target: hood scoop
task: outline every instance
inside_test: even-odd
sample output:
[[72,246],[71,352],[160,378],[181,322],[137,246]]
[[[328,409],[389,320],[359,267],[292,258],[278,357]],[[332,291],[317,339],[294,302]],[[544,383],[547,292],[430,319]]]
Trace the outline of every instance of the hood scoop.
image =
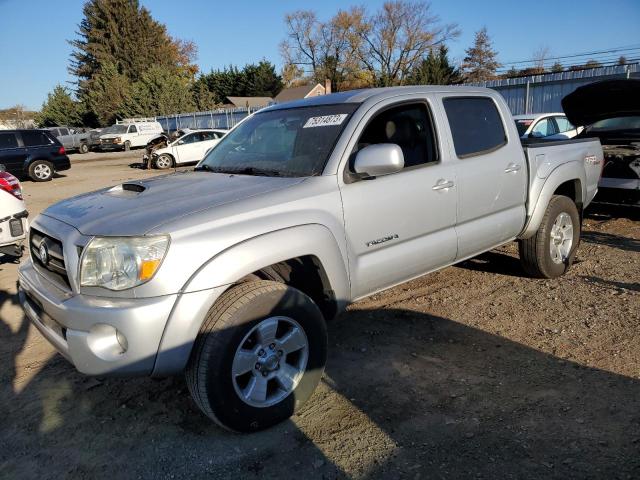
[[113,187],[105,192],[106,194],[118,197],[136,197],[147,189],[147,187],[141,184],[137,183],[125,183]]

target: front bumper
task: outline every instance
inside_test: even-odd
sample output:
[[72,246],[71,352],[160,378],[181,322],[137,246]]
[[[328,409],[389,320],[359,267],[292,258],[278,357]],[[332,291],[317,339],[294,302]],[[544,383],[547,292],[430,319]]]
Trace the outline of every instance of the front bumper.
[[30,258],[20,266],[18,273],[20,302],[26,315],[48,341],[82,373],[90,375],[151,375],[165,327],[178,295],[133,299],[96,297],[71,293],[62,290],[39,274]]

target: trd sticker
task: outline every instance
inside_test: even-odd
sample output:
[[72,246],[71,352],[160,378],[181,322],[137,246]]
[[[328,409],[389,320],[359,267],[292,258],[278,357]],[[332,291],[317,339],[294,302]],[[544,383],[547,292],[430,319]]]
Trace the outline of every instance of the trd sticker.
[[590,165],[596,165],[600,163],[600,161],[598,160],[596,155],[589,155],[584,157],[585,163],[586,163]]
[[333,115],[330,115],[314,117],[309,118],[305,124],[304,124],[303,128],[310,128],[319,127],[340,125],[344,121],[348,114],[337,114]]

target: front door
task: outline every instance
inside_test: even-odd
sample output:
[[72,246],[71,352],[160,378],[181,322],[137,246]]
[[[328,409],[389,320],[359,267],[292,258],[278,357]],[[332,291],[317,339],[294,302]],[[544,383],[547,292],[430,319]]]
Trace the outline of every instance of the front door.
[[359,138],[352,159],[358,150],[377,143],[393,143],[399,145],[403,151],[405,166],[400,172],[371,179],[362,179],[342,185],[341,190],[349,254],[349,261],[353,298],[358,298],[417,276],[453,261],[456,255],[456,236],[455,229],[457,193],[454,168],[444,149],[437,143],[431,110],[423,99],[415,102],[389,106],[370,119]]
[[174,149],[176,152],[176,161],[179,163],[184,163],[195,162],[202,158],[200,155],[200,145],[201,135],[198,131],[184,136],[177,141]]

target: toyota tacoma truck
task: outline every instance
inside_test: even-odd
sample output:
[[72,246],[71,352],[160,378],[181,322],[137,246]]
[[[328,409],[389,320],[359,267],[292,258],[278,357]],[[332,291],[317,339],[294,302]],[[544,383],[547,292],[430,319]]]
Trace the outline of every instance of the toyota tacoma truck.
[[219,425],[235,431],[256,431],[289,418],[311,395],[323,374],[328,348],[326,323],[356,300],[517,240],[525,271],[536,277],[553,278],[565,273],[573,261],[580,238],[582,212],[596,193],[603,160],[599,140],[561,141],[523,147],[507,105],[498,93],[483,88],[422,86],[350,91],[265,108],[230,131],[194,170],[125,183],[56,203],[34,219],[29,233],[30,257],[19,268],[19,297],[27,317],[81,373],[92,375],[147,375],[158,377],[184,372],[191,395],[202,411]]

